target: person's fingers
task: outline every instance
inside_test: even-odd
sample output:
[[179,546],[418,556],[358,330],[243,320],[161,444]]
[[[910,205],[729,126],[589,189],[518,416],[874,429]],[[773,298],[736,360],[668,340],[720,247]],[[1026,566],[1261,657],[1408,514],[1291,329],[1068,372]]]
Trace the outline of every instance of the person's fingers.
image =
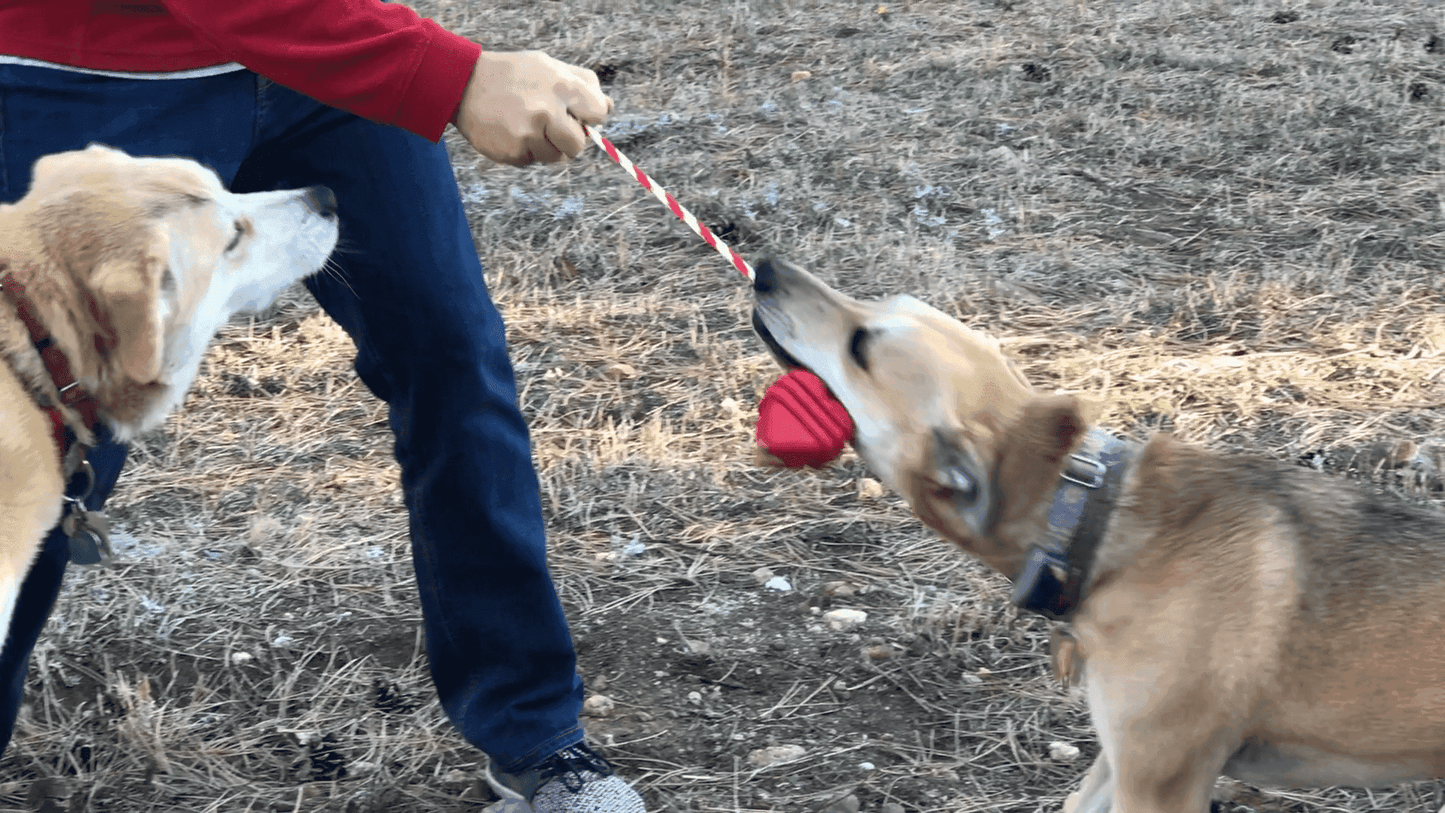
[[552,139],[552,132],[556,125],[554,123],[543,126],[539,135],[529,140],[528,145],[531,154],[534,160],[544,163],[552,163],[563,159],[564,152]]
[[570,116],[565,116],[560,119],[555,119],[548,123],[545,129],[544,134],[546,141],[561,154],[574,158],[581,154],[586,147],[587,139],[578,121]]
[[612,99],[601,91],[599,79],[592,70],[575,66],[566,65],[573,77],[571,98],[568,105],[568,111],[579,120],[588,124],[601,124],[610,113],[613,107]]
[[522,167],[534,161],[550,163],[581,154],[587,145],[581,122],[600,125],[613,109],[612,100],[601,92],[600,83],[593,71],[564,63],[537,51],[520,52],[482,52],[464,93],[455,124],[476,150],[494,161]]

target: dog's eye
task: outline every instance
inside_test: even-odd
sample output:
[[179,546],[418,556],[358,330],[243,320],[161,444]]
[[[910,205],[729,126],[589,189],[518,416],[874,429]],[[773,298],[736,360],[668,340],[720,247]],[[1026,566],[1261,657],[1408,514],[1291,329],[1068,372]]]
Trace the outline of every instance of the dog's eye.
[[236,220],[233,225],[235,230],[232,238],[225,248],[225,252],[229,253],[235,249],[239,244],[244,234],[244,227],[240,220]]
[[963,469],[955,467],[948,470],[947,477],[951,496],[954,501],[971,504],[977,501],[979,492],[977,481]]
[[854,331],[851,337],[849,351],[852,358],[857,365],[864,370],[868,371],[868,361],[866,355],[866,346],[870,336],[867,330],[860,328]]

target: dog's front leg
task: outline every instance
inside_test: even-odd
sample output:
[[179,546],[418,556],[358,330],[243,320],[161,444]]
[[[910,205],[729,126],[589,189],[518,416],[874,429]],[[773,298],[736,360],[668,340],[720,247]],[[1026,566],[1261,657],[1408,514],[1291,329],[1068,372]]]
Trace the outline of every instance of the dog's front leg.
[[1106,755],[1101,752],[1086,775],[1079,789],[1067,797],[1063,809],[1065,813],[1110,813],[1113,799],[1113,774]]

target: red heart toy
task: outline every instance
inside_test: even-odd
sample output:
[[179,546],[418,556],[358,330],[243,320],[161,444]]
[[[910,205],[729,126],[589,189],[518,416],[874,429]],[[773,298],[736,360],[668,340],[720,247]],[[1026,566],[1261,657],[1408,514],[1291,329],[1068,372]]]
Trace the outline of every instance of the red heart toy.
[[832,394],[821,380],[811,372],[797,367],[780,378],[767,389],[760,404],[756,435],[758,444],[788,467],[822,467],[837,457],[854,436],[854,425],[846,409]]

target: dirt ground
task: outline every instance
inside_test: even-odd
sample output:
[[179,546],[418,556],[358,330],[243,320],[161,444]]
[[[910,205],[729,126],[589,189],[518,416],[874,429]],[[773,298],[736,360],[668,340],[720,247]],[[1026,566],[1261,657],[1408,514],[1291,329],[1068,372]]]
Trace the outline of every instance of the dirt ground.
[[[1168,428],[1204,445],[1296,461],[1416,500],[1437,500],[1445,361],[1445,16],[1432,2],[1151,0],[1089,3],[1061,0],[674,2],[567,0],[434,3],[416,8],[491,48],[536,47],[599,71],[618,107],[604,134],[751,259],[782,254],[858,297],[910,292],[997,336],[1040,388],[1088,392],[1105,404],[1103,425],[1133,437]],[[1081,699],[1055,684],[1047,664],[1048,624],[1010,609],[1007,584],[927,534],[896,495],[880,493],[851,452],[823,472],[771,471],[751,463],[757,398],[778,372],[747,327],[748,295],[736,274],[596,150],[565,167],[499,168],[449,140],[491,291],[504,312],[543,487],[555,578],[570,616],[590,705],[589,736],[656,811],[825,811],[829,813],[1028,813],[1057,810],[1098,749]],[[0,812],[480,811],[495,801],[476,781],[484,758],[449,727],[431,691],[386,411],[351,373],[349,340],[299,289],[268,313],[227,327],[183,413],[137,444],[111,507],[122,563],[73,571],[34,659],[24,714],[0,767]],[[1221,782],[1217,809],[1229,813],[1437,811],[1445,800],[1434,782],[1381,790],[1266,791]],[[1413,464],[1388,470],[1381,452],[1404,440],[1423,446]],[[863,611],[857,627],[834,629],[829,611]]]

